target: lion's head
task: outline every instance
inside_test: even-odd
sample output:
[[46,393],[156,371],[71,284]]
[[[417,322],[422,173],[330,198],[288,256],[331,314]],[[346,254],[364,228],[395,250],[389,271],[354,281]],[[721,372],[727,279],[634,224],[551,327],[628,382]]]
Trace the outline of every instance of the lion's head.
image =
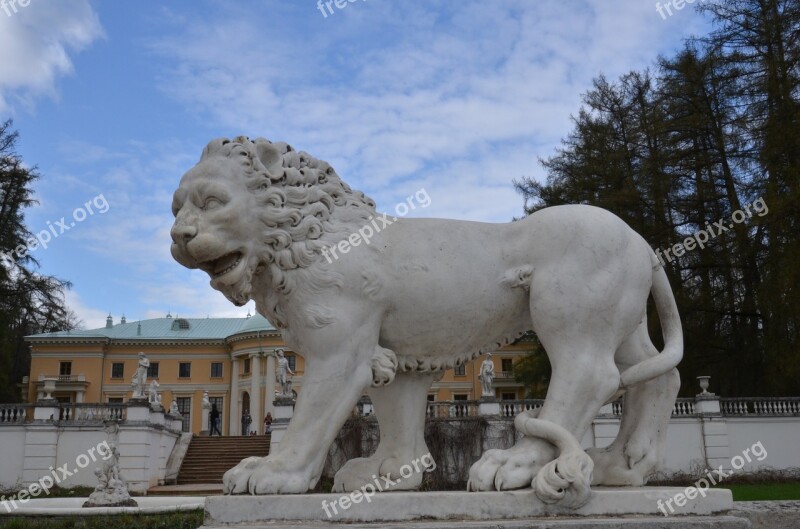
[[216,139],[206,146],[198,163],[183,176],[173,198],[172,208],[175,220],[172,230],[172,255],[183,266],[204,270],[211,278],[211,286],[220,291],[233,303],[240,306],[250,301],[254,279],[264,274],[272,287],[284,294],[293,291],[299,279],[294,274],[313,266],[322,267],[320,249],[343,238],[356,226],[375,215],[375,203],[369,198],[345,184],[328,164],[303,152],[297,152],[285,143],[272,143],[262,138],[252,141],[245,137],[232,139]]

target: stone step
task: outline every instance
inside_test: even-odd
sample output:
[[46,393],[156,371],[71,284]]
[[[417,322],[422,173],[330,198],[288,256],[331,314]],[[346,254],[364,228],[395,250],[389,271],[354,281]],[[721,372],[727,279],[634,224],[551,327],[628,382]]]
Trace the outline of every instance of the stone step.
[[[752,529],[749,520],[730,516],[685,516],[672,518],[656,517],[637,517],[612,519],[595,517],[562,519],[556,518],[546,518],[511,520],[504,519],[480,521],[426,521],[418,522],[366,523],[346,524],[347,529]],[[232,525],[221,525],[205,524],[199,529],[234,529],[238,527],[249,529],[340,529],[344,526],[340,523],[299,522],[269,522],[262,524]]]
[[[447,527],[447,523],[463,519],[457,527],[470,527],[467,521],[483,522],[473,527],[532,528],[559,527],[556,523],[570,522],[573,527],[620,528],[649,527],[641,521],[649,518],[652,528],[705,528],[724,527],[745,529],[750,526],[747,519],[729,517],[728,512],[734,507],[731,491],[726,489],[703,489],[703,498],[696,494],[690,499],[683,488],[657,487],[624,488],[594,487],[588,503],[578,509],[542,502],[531,489],[500,492],[391,492],[339,494],[335,493],[291,495],[235,496],[216,496],[207,498],[205,506],[207,527],[264,524],[271,521],[270,527],[281,527],[275,523],[283,520],[293,523],[292,527],[319,524],[381,523],[380,527],[399,527],[412,522],[427,524],[421,527]],[[710,525],[708,521],[722,516],[727,525]],[[674,507],[666,517],[666,506]],[[674,501],[680,495],[680,505]]]
[[176,480],[178,484],[221,484],[224,473],[235,466],[242,460],[251,456],[266,457],[269,453],[271,436],[240,436],[220,437],[194,436],[191,441]]

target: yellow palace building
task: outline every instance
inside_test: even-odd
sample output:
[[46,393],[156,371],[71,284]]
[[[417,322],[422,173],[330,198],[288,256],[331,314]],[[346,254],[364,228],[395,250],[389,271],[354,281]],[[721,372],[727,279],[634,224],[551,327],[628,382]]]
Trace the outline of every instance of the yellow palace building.
[[[127,322],[124,317],[116,325],[109,314],[105,328],[44,333],[25,337],[31,349],[31,372],[23,384],[23,394],[30,403],[43,397],[45,380],[55,380],[54,398],[64,403],[124,403],[132,394],[131,382],[138,365],[138,352],[145,352],[150,362],[148,381],[157,380],[165,409],[175,400],[183,417],[183,430],[199,434],[201,427],[201,404],[204,391],[208,391],[211,400],[221,412],[223,435],[242,435],[241,415],[246,411],[252,416],[251,430],[262,434],[264,417],[274,410],[276,349],[285,348],[280,333],[261,315],[244,318],[180,318],[169,315],[163,318]],[[431,389],[429,401],[476,400],[482,395],[478,375],[483,356],[446,373]],[[495,389],[497,397],[506,400],[524,398],[524,388],[513,379],[512,365],[534,347],[532,343],[521,342],[492,351],[495,365]],[[295,375],[292,380],[293,393],[302,391],[304,360],[301,352],[285,349],[285,355]]]

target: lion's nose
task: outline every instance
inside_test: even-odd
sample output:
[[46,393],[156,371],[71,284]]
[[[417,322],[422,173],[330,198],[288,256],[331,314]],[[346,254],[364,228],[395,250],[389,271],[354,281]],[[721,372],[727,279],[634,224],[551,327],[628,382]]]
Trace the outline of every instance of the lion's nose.
[[187,243],[193,239],[197,234],[197,230],[195,227],[187,225],[174,225],[171,231],[171,237],[175,243]]

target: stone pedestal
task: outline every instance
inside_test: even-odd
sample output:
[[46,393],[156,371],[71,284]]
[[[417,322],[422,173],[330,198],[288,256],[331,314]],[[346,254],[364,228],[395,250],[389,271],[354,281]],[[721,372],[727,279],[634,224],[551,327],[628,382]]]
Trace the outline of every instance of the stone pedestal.
[[[705,498],[699,497],[684,502],[681,508],[674,504],[675,496],[685,493],[685,488],[646,487],[642,488],[596,488],[588,504],[576,511],[542,503],[530,489],[517,491],[473,493],[461,492],[403,492],[379,493],[369,496],[360,493],[251,496],[213,496],[207,498],[205,506],[206,518],[204,528],[230,527],[269,528],[339,527],[343,524],[372,523],[370,527],[459,528],[608,528],[642,528],[709,529],[713,528],[744,529],[750,527],[746,520],[725,515],[733,506],[731,492],[725,489],[707,490]],[[675,512],[665,517],[658,506],[668,502],[675,507]]]
[[150,404],[146,398],[133,398],[128,401],[127,418],[127,422],[145,422],[149,423],[150,419]]
[[37,401],[33,416],[34,421],[44,421],[59,420],[59,412],[58,401],[54,399],[46,399]]
[[182,417],[178,414],[176,415],[168,412],[165,416],[165,424],[168,429],[174,432],[182,432]]
[[499,416],[501,412],[500,404],[498,399],[491,397],[482,397],[478,403],[478,412],[480,416]]
[[293,414],[294,402],[292,398],[286,397],[279,397],[274,400],[274,411],[270,444],[270,454],[275,453],[284,435]]
[[163,407],[159,405],[155,405],[151,410],[150,416],[150,420],[152,424],[159,426],[165,426],[166,422],[165,421],[165,416]]
[[703,443],[705,448],[706,465],[710,468],[716,468],[721,465],[724,469],[730,469],[731,454],[729,444],[727,424],[722,416],[719,397],[712,393],[705,392],[696,396],[695,405],[695,411],[700,417],[702,424]]
[[208,436],[210,432],[210,410],[204,408],[202,409],[201,426],[201,430],[199,433],[200,436]]

